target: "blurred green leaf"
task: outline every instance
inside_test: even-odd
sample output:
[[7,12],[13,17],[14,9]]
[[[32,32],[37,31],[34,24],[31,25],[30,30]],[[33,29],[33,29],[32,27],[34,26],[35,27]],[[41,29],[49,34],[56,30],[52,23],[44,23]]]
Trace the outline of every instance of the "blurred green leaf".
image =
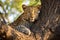
[[41,4],[41,0],[30,0],[30,1],[29,5],[32,6],[42,5]]

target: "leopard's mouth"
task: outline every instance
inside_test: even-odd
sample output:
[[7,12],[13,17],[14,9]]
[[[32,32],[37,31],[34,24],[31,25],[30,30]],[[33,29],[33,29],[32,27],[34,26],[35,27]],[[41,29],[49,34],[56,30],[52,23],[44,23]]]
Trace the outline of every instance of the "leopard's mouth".
[[30,22],[34,22],[36,20],[34,18],[30,18]]

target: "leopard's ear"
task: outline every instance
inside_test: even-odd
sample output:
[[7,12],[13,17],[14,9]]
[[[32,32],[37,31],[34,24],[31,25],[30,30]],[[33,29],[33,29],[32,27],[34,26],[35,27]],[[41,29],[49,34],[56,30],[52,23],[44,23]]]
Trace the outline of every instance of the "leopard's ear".
[[22,5],[23,10],[25,10],[27,6],[26,5]]

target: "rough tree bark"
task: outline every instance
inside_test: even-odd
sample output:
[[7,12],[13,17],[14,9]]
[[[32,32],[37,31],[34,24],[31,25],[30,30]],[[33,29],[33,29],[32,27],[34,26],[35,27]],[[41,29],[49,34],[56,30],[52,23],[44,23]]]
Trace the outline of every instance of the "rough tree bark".
[[42,5],[41,12],[39,16],[40,16],[38,21],[34,23],[34,26],[33,24],[31,30],[34,32],[35,36],[37,39],[38,40],[40,40],[41,37],[41,40],[58,40],[60,37],[60,30],[59,32],[60,26],[60,0],[42,0]]
[[0,27],[0,40],[34,40],[36,39],[32,36],[29,36],[22,33],[16,30],[10,26],[5,24],[2,22],[0,22],[0,24],[2,24]]

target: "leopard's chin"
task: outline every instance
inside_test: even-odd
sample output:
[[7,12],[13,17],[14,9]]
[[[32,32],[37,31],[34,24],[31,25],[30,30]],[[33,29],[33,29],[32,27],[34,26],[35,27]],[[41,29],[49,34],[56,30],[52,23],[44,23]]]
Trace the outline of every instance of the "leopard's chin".
[[36,20],[30,20],[30,22],[34,22]]

